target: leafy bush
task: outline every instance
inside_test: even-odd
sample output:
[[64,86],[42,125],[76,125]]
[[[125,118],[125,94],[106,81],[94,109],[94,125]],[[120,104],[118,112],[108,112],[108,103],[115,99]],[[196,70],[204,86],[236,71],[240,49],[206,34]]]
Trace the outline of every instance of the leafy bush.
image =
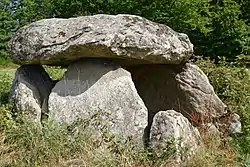
[[16,69],[0,69],[0,106],[4,104],[7,104],[8,100],[8,94],[11,87],[12,81],[14,76],[15,70]]
[[232,64],[226,63],[225,61],[221,61],[216,65],[208,60],[198,60],[197,64],[205,73],[207,75],[217,94],[222,100],[223,102],[227,104],[230,110],[240,115],[242,124],[243,124],[242,134],[234,138],[234,143],[239,150],[245,158],[250,154],[250,108],[250,71],[246,68],[244,66],[240,66],[236,63]]
[[13,112],[12,114],[11,109],[8,105],[8,107],[0,107],[0,133],[1,133],[5,130],[10,129],[14,123],[13,116]]
[[8,67],[8,68],[12,67],[16,67],[19,65],[14,64],[10,58],[1,57],[0,55],[0,68],[2,65],[2,69],[4,67]]
[[63,75],[66,70],[66,69],[60,67],[48,66],[44,66],[44,67],[46,71],[53,80],[60,80],[63,76]]

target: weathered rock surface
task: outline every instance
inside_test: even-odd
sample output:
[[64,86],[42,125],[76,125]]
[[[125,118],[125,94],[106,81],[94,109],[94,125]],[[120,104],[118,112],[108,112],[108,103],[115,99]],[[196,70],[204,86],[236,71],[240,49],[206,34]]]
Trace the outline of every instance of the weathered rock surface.
[[93,61],[79,61],[69,66],[68,70],[65,74],[63,79],[58,82],[53,89],[49,97],[49,112],[50,110],[49,118],[57,121],[60,123],[65,123],[69,125],[74,125],[77,121],[93,118],[94,115],[99,114],[109,124],[108,131],[113,134],[117,134],[123,137],[131,136],[142,143],[143,131],[147,124],[147,109],[142,100],[138,95],[130,74],[129,72],[121,68],[120,66],[108,61]]
[[48,102],[48,98],[51,90],[53,86],[53,82],[42,66],[38,65],[24,65],[17,69],[10,93],[9,98],[9,99],[14,105],[17,111],[20,111],[22,115],[26,118],[31,121],[38,122],[40,122],[42,112],[46,112],[47,110]]
[[195,65],[187,63],[184,67],[182,72],[176,75],[176,79],[178,83],[179,87],[181,91],[185,96],[186,100],[190,102],[190,107],[186,106],[184,107],[188,109],[188,114],[192,114],[192,109],[195,109],[195,112],[199,113],[207,118],[210,117],[211,119],[213,118],[217,118],[227,113],[227,108],[225,104],[221,101],[215,93],[214,90],[207,77],[199,67]]
[[18,30],[10,42],[10,49],[12,58],[16,63],[23,64],[42,64],[67,65],[74,61],[88,57],[119,59],[121,64],[179,64],[189,58],[193,52],[193,47],[187,35],[182,33],[177,33],[167,26],[161,24],[155,23],[138,16],[121,14],[117,15],[110,15],[98,14],[100,15],[77,17],[78,18],[62,19],[53,18],[39,21],[23,27]]
[[240,117],[239,115],[235,113],[229,112],[229,113],[219,119],[217,123],[216,123],[218,128],[219,128],[221,132],[222,130],[222,133],[226,133],[226,134],[228,133],[230,135],[236,135],[241,133],[242,127]]
[[210,122],[214,118],[218,118],[226,113],[226,107],[224,103],[218,98],[214,91],[213,87],[211,86],[207,77],[199,68],[198,66],[187,63],[183,66],[152,65],[145,65],[133,68],[130,69],[135,84],[139,94],[143,100],[149,111],[149,125],[152,121],[154,113],[155,114],[159,111],[165,110],[169,110],[173,109],[180,112],[191,121],[193,121],[193,123],[197,123],[195,119],[197,118],[197,121],[201,121],[201,117],[205,121]]
[[182,114],[177,112],[173,110],[169,110],[165,111],[161,111],[157,113],[154,117],[150,135],[152,149],[159,155],[169,154],[169,152],[173,151],[173,148],[177,149],[176,150],[175,155],[175,159],[179,162],[186,159],[187,158],[191,155],[194,154],[201,142],[201,138],[198,129],[197,129],[191,125],[187,118],[185,118]]
[[241,131],[242,129],[240,117],[238,114],[234,113],[234,115],[233,113],[229,123],[229,133],[232,135],[241,133],[243,131]]

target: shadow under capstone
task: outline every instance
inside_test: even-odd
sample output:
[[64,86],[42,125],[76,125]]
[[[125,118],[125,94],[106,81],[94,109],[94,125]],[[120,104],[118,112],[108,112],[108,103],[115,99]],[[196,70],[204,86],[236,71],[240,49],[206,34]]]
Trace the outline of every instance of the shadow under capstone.
[[150,131],[153,120],[155,114],[160,111],[173,110],[181,112],[184,116],[190,117],[186,113],[193,109],[189,107],[188,100],[181,90],[180,90],[178,82],[175,78],[177,74],[183,71],[183,64],[179,65],[146,65],[134,66],[127,69],[131,72],[133,81],[140,96],[144,102],[148,110],[148,125],[145,129],[144,133],[144,137],[145,146],[148,147],[150,146]]

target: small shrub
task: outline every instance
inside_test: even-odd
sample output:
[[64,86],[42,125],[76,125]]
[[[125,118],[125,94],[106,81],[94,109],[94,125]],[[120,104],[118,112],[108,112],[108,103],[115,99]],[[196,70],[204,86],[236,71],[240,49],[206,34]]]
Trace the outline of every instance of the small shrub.
[[250,111],[250,71],[241,64],[240,67],[237,62],[235,63],[226,63],[225,61],[221,61],[216,65],[212,62],[208,60],[203,60],[201,59],[195,63],[205,72],[214,88],[215,91],[220,98],[229,108],[233,112],[235,112],[240,115],[242,124],[243,125],[242,130],[242,134],[241,134],[234,138],[233,142],[242,155],[241,159],[246,160],[247,155],[250,155]]
[[44,67],[46,71],[53,80],[59,80],[63,77],[64,73],[66,70],[66,69],[60,67],[50,66],[44,66]]
[[13,113],[11,113],[11,110],[9,106],[7,107],[0,107],[0,133],[6,131],[4,130],[9,129],[13,126],[14,122],[13,117]]
[[14,77],[15,70],[11,69],[3,69],[1,70],[0,68],[0,106],[4,104],[7,104],[8,100],[8,94],[10,90],[12,83],[12,81]]
[[11,68],[15,68],[19,65],[14,64],[10,58],[6,58],[0,57],[0,67],[4,68],[8,68],[13,67]]

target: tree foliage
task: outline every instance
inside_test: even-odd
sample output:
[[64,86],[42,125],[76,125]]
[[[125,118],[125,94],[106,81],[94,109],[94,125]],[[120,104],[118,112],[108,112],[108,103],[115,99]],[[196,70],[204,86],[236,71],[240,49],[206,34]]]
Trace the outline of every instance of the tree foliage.
[[249,50],[250,34],[250,30],[243,20],[240,19],[241,12],[240,9],[240,5],[235,2],[236,1],[230,0],[223,0],[218,1],[216,0],[211,3],[209,11],[209,16],[212,20],[211,24],[213,29],[204,39],[205,42],[201,48],[198,43],[198,54],[203,54],[209,56],[215,57],[220,56],[225,56],[230,59],[234,59],[240,54],[250,54]]
[[[176,31],[188,34],[192,42],[195,46],[195,50],[196,54],[214,58],[224,56],[233,61],[240,54],[250,55],[250,0],[174,0],[117,0],[69,0],[3,0],[9,8],[5,8],[1,7],[1,22],[0,32],[5,31],[5,41],[9,40],[9,35],[12,29],[9,26],[8,28],[1,26],[5,23],[8,22],[10,18],[14,19],[20,27],[24,25],[41,19],[54,17],[65,18],[74,17],[82,15],[91,15],[103,13],[108,14],[116,14],[123,13],[137,15],[144,17],[153,21],[168,25]],[[4,43],[4,47],[1,47],[1,50],[5,51],[5,42],[0,43]]]
[[7,55],[6,49],[7,51],[7,43],[11,37],[13,30],[15,29],[16,23],[13,19],[12,15],[11,14],[11,10],[10,1],[8,0],[1,0],[0,3],[0,57],[5,58],[6,58],[8,54]]

